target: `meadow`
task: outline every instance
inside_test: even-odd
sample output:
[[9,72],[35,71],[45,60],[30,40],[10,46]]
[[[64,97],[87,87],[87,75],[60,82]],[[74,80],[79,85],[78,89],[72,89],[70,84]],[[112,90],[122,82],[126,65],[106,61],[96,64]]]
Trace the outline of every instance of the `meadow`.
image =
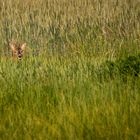
[[[4,0],[0,0],[0,92],[0,140],[136,140],[140,139],[140,0],[34,0]],[[10,40],[23,41],[27,43],[29,50],[22,61],[13,61],[11,58],[11,52],[9,48],[9,44]]]

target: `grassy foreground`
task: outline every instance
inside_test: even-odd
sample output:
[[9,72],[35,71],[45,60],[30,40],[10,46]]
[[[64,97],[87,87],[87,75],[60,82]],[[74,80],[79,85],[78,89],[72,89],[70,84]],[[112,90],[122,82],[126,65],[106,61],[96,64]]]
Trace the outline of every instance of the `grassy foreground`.
[[[140,139],[140,47],[140,4],[138,0],[106,0],[99,1],[95,0],[71,0],[67,1],[63,0],[39,0],[33,1],[29,0],[25,0],[24,3],[19,0],[0,0],[0,42],[0,50],[0,140],[28,140],[32,139],[39,140],[53,140],[58,139],[63,140],[89,140],[94,139],[113,140],[111,139],[122,140],[135,140]],[[17,62],[10,59],[5,59],[9,54],[8,42],[13,39],[25,41],[31,49],[25,58],[21,62]]]

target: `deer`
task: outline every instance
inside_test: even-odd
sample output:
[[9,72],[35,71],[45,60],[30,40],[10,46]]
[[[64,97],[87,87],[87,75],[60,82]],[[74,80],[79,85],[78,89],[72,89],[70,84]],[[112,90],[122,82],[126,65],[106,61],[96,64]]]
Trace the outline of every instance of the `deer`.
[[20,44],[11,42],[9,45],[12,51],[12,56],[13,58],[18,60],[22,60],[23,57],[27,46],[26,43]]

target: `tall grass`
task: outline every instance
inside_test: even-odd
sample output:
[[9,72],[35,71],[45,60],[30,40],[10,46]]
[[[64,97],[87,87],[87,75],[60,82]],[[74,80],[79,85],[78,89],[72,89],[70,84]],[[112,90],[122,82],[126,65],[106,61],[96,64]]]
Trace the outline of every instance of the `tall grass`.
[[[27,0],[23,1],[19,0],[0,0],[0,50],[1,54],[0,63],[0,139],[5,140],[35,139],[39,140],[66,139],[98,139],[140,139],[139,129],[140,131],[140,89],[139,85],[140,81],[140,60],[139,62],[140,54],[140,5],[139,0],[131,1],[133,0],[85,0],[35,0],[37,1]],[[10,60],[10,51],[8,45],[11,40],[22,41],[27,42],[29,48],[31,49],[29,53],[21,62]]]

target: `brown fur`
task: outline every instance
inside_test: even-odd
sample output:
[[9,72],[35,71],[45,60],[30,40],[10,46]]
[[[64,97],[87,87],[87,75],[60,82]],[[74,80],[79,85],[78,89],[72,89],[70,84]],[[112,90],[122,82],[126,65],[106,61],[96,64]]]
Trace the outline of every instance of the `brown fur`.
[[9,45],[12,51],[12,55],[14,59],[22,60],[21,59],[23,58],[26,48],[26,43],[20,44],[11,42]]

